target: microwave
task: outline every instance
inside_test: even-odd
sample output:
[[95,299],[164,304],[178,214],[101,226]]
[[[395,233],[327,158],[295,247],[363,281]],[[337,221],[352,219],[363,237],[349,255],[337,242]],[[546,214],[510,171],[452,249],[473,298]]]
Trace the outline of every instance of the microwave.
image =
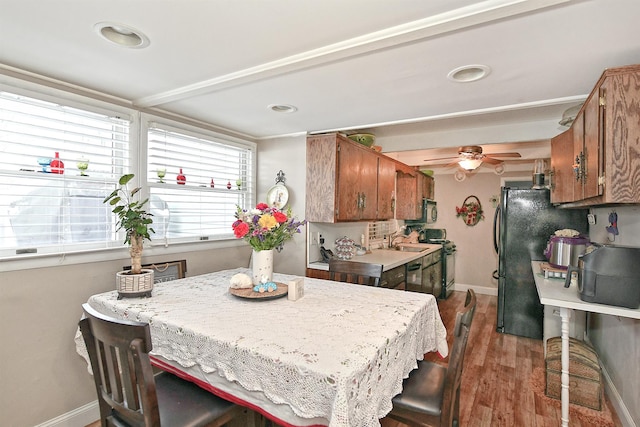
[[424,198],[422,206],[422,216],[420,222],[427,224],[432,224],[436,222],[437,218],[437,205],[436,201],[429,199]]
[[421,217],[416,219],[410,220],[405,220],[405,224],[432,224],[436,222],[437,218],[437,204],[435,200],[424,198],[422,202]]
[[424,223],[429,224],[435,223],[437,220],[437,205],[436,201],[429,199],[424,198],[423,201],[423,209],[422,218]]

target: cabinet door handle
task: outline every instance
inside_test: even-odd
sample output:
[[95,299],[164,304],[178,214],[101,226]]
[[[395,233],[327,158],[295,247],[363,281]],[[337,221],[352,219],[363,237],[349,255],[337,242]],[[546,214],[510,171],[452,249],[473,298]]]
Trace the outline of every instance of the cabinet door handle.
[[553,191],[555,190],[555,182],[554,178],[555,172],[555,168],[554,168],[549,171],[549,186],[552,192]]
[[584,182],[585,180],[585,165],[584,167],[585,156],[583,152],[580,152],[580,154],[576,156],[575,163],[572,165],[576,180],[576,181],[580,181]]
[[365,209],[366,207],[366,194],[364,193],[362,193],[362,209]]

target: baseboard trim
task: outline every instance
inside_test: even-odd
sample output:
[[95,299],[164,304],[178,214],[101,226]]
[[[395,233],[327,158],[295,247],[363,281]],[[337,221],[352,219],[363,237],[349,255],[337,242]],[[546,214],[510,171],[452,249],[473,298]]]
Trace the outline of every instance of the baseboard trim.
[[464,284],[455,282],[454,291],[458,291],[465,292],[469,289],[473,289],[476,294],[480,294],[493,296],[497,296],[498,292],[497,288],[483,286],[473,285]]
[[[606,367],[601,363],[600,363],[604,384],[606,394],[614,408],[615,411],[623,427],[638,427],[627,408],[614,383],[607,371]],[[592,346],[594,345],[590,340],[587,333],[584,340]]]
[[40,424],[34,427],[79,427],[86,426],[100,419],[98,401],[96,400],[87,404]]
[[606,393],[614,408],[621,422],[624,427],[637,427],[637,425],[634,421],[625,404],[617,390],[612,380],[605,367],[601,365]]

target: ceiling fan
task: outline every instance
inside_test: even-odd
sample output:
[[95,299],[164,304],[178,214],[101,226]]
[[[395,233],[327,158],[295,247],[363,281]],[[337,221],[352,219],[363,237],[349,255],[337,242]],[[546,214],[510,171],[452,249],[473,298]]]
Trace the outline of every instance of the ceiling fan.
[[445,160],[452,160],[453,162],[446,165],[447,167],[450,166],[458,165],[467,171],[472,171],[479,167],[483,163],[487,163],[493,165],[497,165],[502,163],[505,161],[498,158],[521,158],[520,154],[516,152],[499,153],[483,154],[482,146],[472,146],[467,146],[459,147],[457,157],[451,157],[422,160],[428,164]]

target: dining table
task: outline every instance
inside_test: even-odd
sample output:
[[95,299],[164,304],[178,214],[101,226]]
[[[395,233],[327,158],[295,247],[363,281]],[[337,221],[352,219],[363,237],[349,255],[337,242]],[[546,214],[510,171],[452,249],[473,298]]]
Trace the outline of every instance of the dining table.
[[[149,323],[152,341],[151,359],[154,365],[191,381],[217,395],[245,406],[284,426],[329,426],[333,427],[380,426],[380,421],[392,408],[392,398],[402,390],[402,382],[424,357],[424,353],[437,352],[444,358],[448,355],[447,336],[434,295],[275,273],[272,280],[282,289],[288,284],[300,283],[296,300],[285,292],[257,298],[231,291],[230,283],[237,274],[251,275],[251,269],[236,268],[155,284],[150,297],[119,298],[116,290],[91,296],[87,302],[94,309],[113,318]],[[80,333],[75,338],[77,352],[88,360]]]

